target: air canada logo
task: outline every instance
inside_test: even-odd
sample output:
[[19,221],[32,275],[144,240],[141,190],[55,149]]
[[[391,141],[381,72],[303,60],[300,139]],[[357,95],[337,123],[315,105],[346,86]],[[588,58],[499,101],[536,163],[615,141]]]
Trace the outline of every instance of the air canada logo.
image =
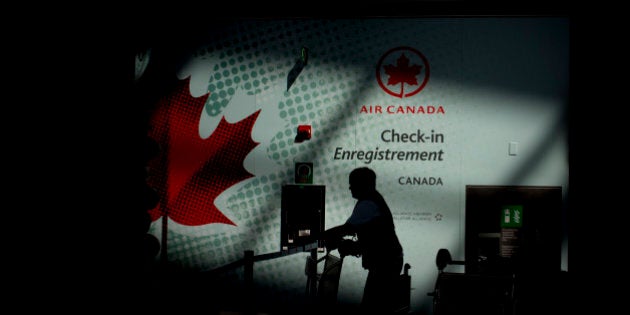
[[429,64],[425,56],[419,51],[410,47],[398,47],[389,50],[379,59],[376,69],[376,78],[380,87],[387,93],[398,98],[410,97],[419,93],[425,87],[428,82],[430,74],[430,69]]

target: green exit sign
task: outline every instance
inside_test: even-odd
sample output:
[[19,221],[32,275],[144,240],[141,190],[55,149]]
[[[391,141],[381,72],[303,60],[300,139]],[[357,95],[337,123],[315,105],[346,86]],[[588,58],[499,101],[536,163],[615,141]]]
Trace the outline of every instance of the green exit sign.
[[506,205],[501,208],[501,228],[517,228],[522,227],[523,213],[523,205]]

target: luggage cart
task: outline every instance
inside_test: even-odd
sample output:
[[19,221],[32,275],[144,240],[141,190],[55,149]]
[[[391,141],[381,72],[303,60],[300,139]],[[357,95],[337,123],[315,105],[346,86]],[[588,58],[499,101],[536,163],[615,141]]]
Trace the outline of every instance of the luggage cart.
[[[326,255],[316,260],[310,256],[306,259],[305,275],[307,274],[306,295],[312,297],[318,310],[323,311],[329,311],[333,309],[337,302],[337,297],[343,257],[339,257],[328,252]],[[396,289],[398,292],[395,314],[409,314],[410,306],[411,277],[408,272],[411,267],[407,262],[404,266],[404,271],[399,277],[398,287]],[[324,261],[323,271],[321,273],[317,272],[317,264]]]
[[[306,261],[305,274],[307,275],[306,294],[314,299],[317,306],[322,309],[329,309],[335,305],[337,301],[337,296],[343,258],[337,256],[330,253],[328,253],[324,256],[316,260],[312,256],[307,257]],[[324,261],[324,264],[322,272],[318,272],[317,264]]]

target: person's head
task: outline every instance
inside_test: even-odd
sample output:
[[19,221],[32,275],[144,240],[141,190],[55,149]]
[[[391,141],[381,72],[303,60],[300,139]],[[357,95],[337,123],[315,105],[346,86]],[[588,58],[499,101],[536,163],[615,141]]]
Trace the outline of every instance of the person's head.
[[376,190],[376,175],[374,171],[367,167],[359,167],[351,171],[349,175],[349,182],[351,193],[354,198],[359,198],[364,196]]

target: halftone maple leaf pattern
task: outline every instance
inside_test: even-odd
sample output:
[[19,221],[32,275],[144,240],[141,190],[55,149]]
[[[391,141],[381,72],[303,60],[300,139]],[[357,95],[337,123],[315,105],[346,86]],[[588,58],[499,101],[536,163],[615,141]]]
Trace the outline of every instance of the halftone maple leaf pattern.
[[152,221],[156,220],[165,214],[173,220],[184,225],[195,226],[213,223],[235,224],[215,207],[214,201],[223,191],[237,183],[254,176],[243,167],[243,160],[257,144],[251,137],[252,129],[260,110],[235,123],[228,123],[224,116],[208,139],[202,139],[199,134],[199,119],[209,94],[194,98],[189,91],[189,78],[179,81],[173,92],[159,101],[151,120],[150,136],[160,143],[162,150],[161,155],[149,163],[152,175],[149,180],[149,184],[160,192],[161,199],[158,205],[150,211]]
[[403,94],[404,84],[414,85],[418,85],[417,77],[420,73],[422,69],[422,65],[409,65],[410,61],[405,55],[406,54],[402,54],[396,61],[396,65],[384,65],[385,72],[389,77],[387,83],[388,85],[392,85],[401,84],[401,95]]

